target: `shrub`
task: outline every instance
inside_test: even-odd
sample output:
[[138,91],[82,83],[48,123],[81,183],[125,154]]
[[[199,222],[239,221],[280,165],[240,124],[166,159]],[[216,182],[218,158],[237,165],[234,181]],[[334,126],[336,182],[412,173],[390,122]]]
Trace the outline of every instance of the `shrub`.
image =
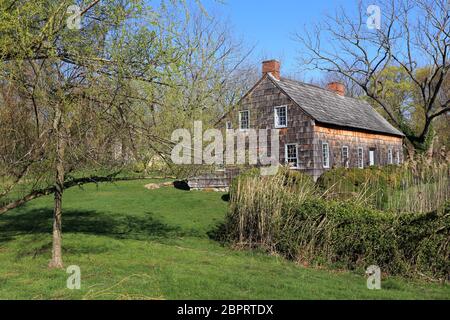
[[424,274],[430,277],[448,279],[449,273],[450,205],[446,203],[445,210],[423,213],[397,214],[391,211],[384,212],[365,206],[353,201],[327,200],[319,197],[312,183],[303,174],[284,171],[273,177],[260,177],[254,174],[242,176],[234,181],[230,196],[230,207],[224,230],[230,241],[241,246],[252,247],[261,247],[302,263],[336,265],[349,269],[364,268],[372,264],[378,265],[383,271],[391,274],[410,275]]
[[327,171],[317,181],[319,189],[326,193],[327,198],[337,200],[356,199],[361,203],[382,210],[391,210],[399,212],[427,212],[435,210],[442,206],[450,197],[449,179],[450,168],[448,163],[429,162],[421,158],[421,160],[411,160],[400,166],[372,167],[364,169],[354,169],[338,168]]
[[449,215],[435,212],[399,215],[389,212],[379,211],[346,202],[327,201],[322,199],[314,199],[301,204],[294,219],[290,218],[291,223],[285,224],[287,228],[280,233],[281,240],[277,251],[290,258],[311,263],[323,261],[331,265],[337,264],[348,269],[363,268],[373,264],[380,266],[383,271],[391,274],[412,275],[421,273],[433,277],[444,279],[448,278],[449,272],[449,240],[450,222]]

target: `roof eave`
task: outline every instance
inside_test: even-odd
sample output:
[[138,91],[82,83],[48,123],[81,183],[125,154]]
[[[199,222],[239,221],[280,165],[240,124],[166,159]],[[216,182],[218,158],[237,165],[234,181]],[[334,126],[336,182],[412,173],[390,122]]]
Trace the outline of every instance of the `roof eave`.
[[376,130],[366,128],[353,126],[349,126],[341,125],[333,123],[330,122],[330,123],[322,121],[317,121],[316,119],[316,123],[320,125],[321,124],[325,126],[329,126],[346,130],[353,130],[361,131],[369,133],[380,134],[384,135],[393,136],[401,138],[405,138],[405,135],[399,131],[398,132],[398,133]]

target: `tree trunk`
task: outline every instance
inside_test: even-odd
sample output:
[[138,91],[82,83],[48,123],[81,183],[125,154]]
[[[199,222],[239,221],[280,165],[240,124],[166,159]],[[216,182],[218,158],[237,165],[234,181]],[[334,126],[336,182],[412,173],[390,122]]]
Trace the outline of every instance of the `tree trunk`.
[[62,119],[61,110],[58,108],[56,112],[54,127],[56,135],[56,173],[54,197],[54,210],[53,233],[52,258],[49,264],[49,268],[63,268],[62,253],[62,199],[64,188],[64,158],[65,146],[64,137],[62,136],[61,123]]

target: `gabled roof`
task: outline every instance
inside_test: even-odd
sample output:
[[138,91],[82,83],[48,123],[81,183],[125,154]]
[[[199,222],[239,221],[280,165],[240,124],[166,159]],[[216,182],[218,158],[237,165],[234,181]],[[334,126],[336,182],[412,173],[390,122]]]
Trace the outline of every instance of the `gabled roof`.
[[331,91],[312,85],[284,78],[277,80],[269,73],[269,79],[298,105],[302,109],[317,122],[327,124],[357,129],[367,130],[392,135],[403,136],[405,135],[395,128],[374,109],[370,104],[365,101],[353,98],[341,96]]

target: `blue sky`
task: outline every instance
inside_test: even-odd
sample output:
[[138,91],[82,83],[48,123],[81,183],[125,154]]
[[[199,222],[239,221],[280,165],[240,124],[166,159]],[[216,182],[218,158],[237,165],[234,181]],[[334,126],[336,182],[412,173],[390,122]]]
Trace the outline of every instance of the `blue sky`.
[[219,15],[225,20],[230,21],[231,27],[236,37],[244,40],[248,46],[256,45],[255,49],[251,58],[255,63],[262,59],[273,58],[281,60],[282,64],[282,73],[286,74],[295,75],[306,80],[312,77],[317,77],[319,74],[311,73],[307,75],[298,73],[299,67],[297,59],[299,50],[301,50],[300,44],[292,40],[294,31],[301,31],[304,25],[316,21],[321,21],[326,13],[332,13],[341,6],[352,11],[356,11],[357,0],[233,0],[224,0],[225,4],[220,4],[211,0],[203,3],[209,12],[215,15]]

